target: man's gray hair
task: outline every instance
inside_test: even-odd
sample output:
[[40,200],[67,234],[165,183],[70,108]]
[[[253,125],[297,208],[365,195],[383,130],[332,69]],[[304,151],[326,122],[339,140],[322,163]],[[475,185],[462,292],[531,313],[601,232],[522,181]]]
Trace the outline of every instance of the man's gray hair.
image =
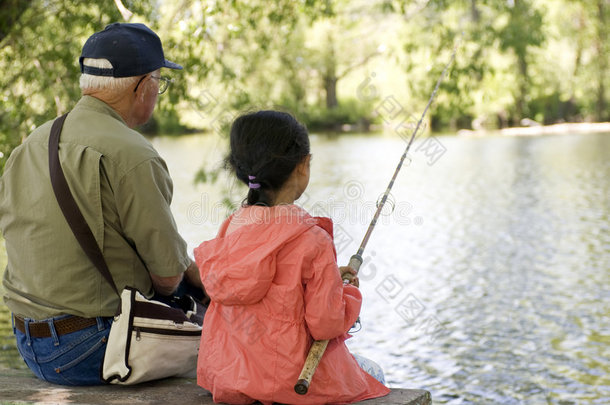
[[[110,76],[99,76],[82,73],[80,79],[80,87],[82,91],[91,90],[102,90],[121,91],[137,82],[138,77],[125,77],[117,78]],[[100,68],[111,68],[113,67],[109,60],[105,59],[101,59],[85,58],[83,61],[83,65]]]

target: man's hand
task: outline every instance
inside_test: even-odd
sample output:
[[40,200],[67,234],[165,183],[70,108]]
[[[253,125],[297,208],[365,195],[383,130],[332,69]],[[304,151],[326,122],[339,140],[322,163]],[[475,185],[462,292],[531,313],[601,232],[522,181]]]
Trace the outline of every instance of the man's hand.
[[203,293],[203,297],[200,302],[204,305],[209,305],[210,299],[202,283],[201,278],[198,267],[195,262],[191,262],[191,264],[185,272],[185,276],[190,284],[196,287],[201,289]]
[[201,278],[198,267],[197,266],[195,262],[191,261],[191,263],[185,272],[185,276],[190,283],[190,284],[194,286],[202,289],[204,288],[202,283]]
[[357,276],[357,271],[352,268],[348,266],[343,266],[339,268],[341,275],[342,280],[347,280],[350,284],[356,287],[359,287],[359,280]]
[[190,284],[196,287],[204,289],[199,276],[199,272],[195,263],[191,261],[191,263],[184,273],[173,277],[162,277],[151,274],[150,275],[155,291],[161,295],[168,296],[172,294],[178,287],[184,277],[186,277]]
[[[150,273],[150,275],[155,291],[160,294],[166,296],[172,295],[176,290],[185,276],[187,282],[193,287],[201,289],[203,293],[202,303],[206,304],[209,300],[202,283],[197,265],[192,261],[185,271],[185,272],[177,276],[171,277],[160,277]],[[198,294],[192,294],[198,297]]]

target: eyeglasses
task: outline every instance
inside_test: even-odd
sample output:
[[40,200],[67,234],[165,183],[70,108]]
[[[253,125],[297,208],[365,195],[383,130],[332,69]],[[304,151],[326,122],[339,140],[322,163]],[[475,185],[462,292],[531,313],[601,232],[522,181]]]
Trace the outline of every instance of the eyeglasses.
[[[156,76],[150,75],[151,78],[159,80],[159,87],[158,94],[162,94],[167,90],[169,86],[173,81],[174,80],[164,76]],[[144,79],[147,75],[144,75],[138,82],[135,88],[134,89],[134,93],[136,92],[140,84]]]
[[173,80],[165,76],[159,76],[159,77],[151,75],[151,78],[159,80],[159,87],[158,94],[163,94],[169,87]]

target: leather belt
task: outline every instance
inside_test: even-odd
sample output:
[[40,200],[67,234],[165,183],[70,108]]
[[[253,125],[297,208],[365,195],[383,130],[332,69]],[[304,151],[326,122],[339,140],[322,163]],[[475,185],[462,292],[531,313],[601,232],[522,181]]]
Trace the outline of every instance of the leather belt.
[[[63,335],[81,330],[97,324],[96,318],[85,318],[74,316],[69,316],[71,317],[53,321],[53,324],[56,331],[57,335]],[[52,337],[51,331],[49,327],[49,322],[29,322],[29,332],[31,337],[38,338]],[[24,319],[14,315],[14,321],[16,329],[26,334]]]

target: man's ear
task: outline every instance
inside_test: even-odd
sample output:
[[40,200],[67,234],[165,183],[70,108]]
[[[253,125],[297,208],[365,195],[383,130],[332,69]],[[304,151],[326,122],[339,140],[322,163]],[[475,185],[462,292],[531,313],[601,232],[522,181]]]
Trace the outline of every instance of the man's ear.
[[144,101],[144,96],[147,91],[148,83],[149,85],[149,80],[151,79],[150,75],[146,75],[139,83],[139,84],[135,92],[135,97],[140,99],[140,101]]

